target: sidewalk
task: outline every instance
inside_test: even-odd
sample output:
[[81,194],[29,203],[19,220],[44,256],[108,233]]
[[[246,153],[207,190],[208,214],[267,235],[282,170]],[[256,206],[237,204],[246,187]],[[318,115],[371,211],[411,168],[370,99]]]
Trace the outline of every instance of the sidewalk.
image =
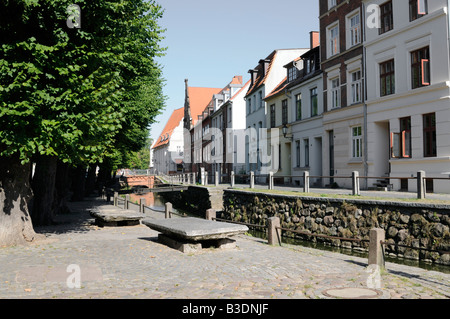
[[[157,233],[144,226],[116,228],[98,228],[92,224],[93,220],[89,215],[88,208],[105,202],[97,200],[71,204],[72,213],[60,217],[61,225],[35,229],[48,237],[44,241],[25,247],[0,248],[0,298],[87,299],[91,298],[112,299],[116,298],[153,299],[301,299],[332,298],[340,293],[345,298],[363,291],[370,297],[385,299],[450,299],[450,274],[390,263],[386,264],[386,271],[382,272],[379,282],[367,268],[367,259],[303,247],[284,245],[280,247],[267,245],[266,241],[246,236],[236,237],[238,249],[221,251],[208,249],[196,254],[184,254],[157,243]],[[75,288],[72,276],[79,269],[81,276],[81,288]],[[150,218],[163,218],[163,214],[154,213]],[[335,288],[355,288],[344,290]],[[369,286],[378,289],[368,290]]]

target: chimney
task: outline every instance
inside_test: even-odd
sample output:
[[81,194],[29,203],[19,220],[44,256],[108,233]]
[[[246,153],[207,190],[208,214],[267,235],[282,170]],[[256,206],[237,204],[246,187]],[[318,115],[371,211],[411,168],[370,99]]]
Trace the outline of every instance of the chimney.
[[310,34],[310,49],[313,49],[319,46],[320,46],[320,41],[319,32],[317,31],[311,31]]

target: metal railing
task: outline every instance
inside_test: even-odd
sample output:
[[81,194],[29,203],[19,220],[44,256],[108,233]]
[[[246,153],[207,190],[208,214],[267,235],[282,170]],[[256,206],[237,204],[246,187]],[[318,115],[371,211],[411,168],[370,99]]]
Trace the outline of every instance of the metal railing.
[[[228,175],[220,174],[216,172],[209,174],[205,170],[204,174],[190,173],[177,174],[163,176],[169,183],[176,184],[195,184],[197,180],[203,185],[213,184],[217,186],[222,185],[221,180],[227,180],[227,184],[233,188],[237,185],[236,181],[240,182],[240,185],[247,184],[250,189],[254,189],[256,185],[267,185],[269,190],[275,189],[276,181],[282,179],[289,179],[291,184],[294,179],[300,183],[301,182],[302,186],[298,185],[287,185],[283,183],[284,186],[295,187],[299,187],[305,193],[310,193],[310,188],[311,180],[314,179],[322,182],[325,179],[332,181],[336,179],[344,179],[351,180],[351,195],[361,195],[360,180],[382,180],[386,181],[397,180],[417,180],[417,189],[416,193],[418,199],[422,199],[426,198],[427,189],[427,185],[426,181],[432,181],[437,180],[450,182],[450,177],[428,177],[424,171],[417,172],[416,176],[410,177],[378,176],[360,176],[358,171],[354,171],[351,176],[330,176],[310,175],[309,171],[304,171],[302,176],[296,175],[276,175],[271,172],[267,174],[255,174],[255,171],[248,174],[236,174],[232,172]],[[340,187],[331,187],[335,189]]]

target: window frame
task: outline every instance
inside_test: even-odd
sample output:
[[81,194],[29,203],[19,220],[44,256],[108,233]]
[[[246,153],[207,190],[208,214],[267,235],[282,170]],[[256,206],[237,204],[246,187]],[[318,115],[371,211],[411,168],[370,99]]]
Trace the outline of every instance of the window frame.
[[310,113],[311,111],[310,116],[311,117],[317,116],[319,112],[318,107],[318,88],[316,87],[310,89],[310,108],[311,106]]
[[381,5],[380,6],[380,24],[379,33],[380,35],[390,31],[394,29],[394,21],[393,6],[393,2],[394,1],[390,0]]
[[[362,76],[362,71],[359,69],[351,72],[350,71],[351,85],[351,104],[356,104],[361,103],[363,99],[362,97],[363,93]],[[355,80],[355,76],[354,75],[359,73],[359,78]]]
[[[410,22],[414,21],[428,14],[428,1],[426,0],[409,0],[409,16]],[[421,10],[420,6],[421,8],[420,2],[424,7],[424,11],[419,11]]]
[[[363,155],[363,135],[362,126],[358,125],[360,126],[355,126],[351,127],[352,148],[352,158],[355,159],[362,159]],[[356,131],[356,136],[355,133],[355,129]]]
[[295,95],[295,102],[296,118],[297,122],[299,120],[302,120],[302,94],[300,93]]
[[289,100],[286,99],[282,100],[282,125],[288,124],[289,120],[288,113],[288,101]]
[[[328,38],[328,57],[331,57],[339,54],[340,52],[340,38],[339,25],[339,21],[337,21],[337,22],[331,25],[327,28]],[[336,33],[334,37],[333,38],[334,31],[335,29]]]
[[424,157],[437,157],[437,146],[436,117],[436,113],[429,113],[423,115],[423,131]]
[[[340,78],[339,76],[337,77],[330,79],[330,83],[331,91],[330,89],[331,95],[331,109],[337,109],[341,107],[341,93]],[[336,82],[337,80],[337,85],[335,84]]]
[[275,128],[276,126],[276,105],[274,104],[273,103],[270,107],[270,120],[271,128]]
[[430,60],[430,50],[429,46],[427,46],[422,48],[412,51],[410,56],[411,60],[411,87],[413,90],[422,87],[431,85]]
[[[380,95],[381,97],[390,95],[395,94],[395,59],[390,59],[379,64],[380,70]],[[385,71],[389,68],[386,67],[389,66],[390,70],[391,71]],[[390,79],[389,84],[388,86],[388,79]]]

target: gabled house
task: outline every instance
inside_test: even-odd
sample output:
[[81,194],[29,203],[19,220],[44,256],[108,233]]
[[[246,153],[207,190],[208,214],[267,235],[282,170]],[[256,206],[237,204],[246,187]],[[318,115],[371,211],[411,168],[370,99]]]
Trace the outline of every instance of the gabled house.
[[274,51],[264,59],[260,60],[257,66],[249,71],[250,75],[250,83],[249,88],[245,96],[246,104],[246,122],[248,141],[246,144],[246,172],[254,171],[256,175],[264,174],[268,174],[271,168],[270,160],[270,156],[267,149],[267,143],[266,130],[267,132],[266,118],[268,110],[267,105],[264,99],[281,81],[286,76],[283,66],[294,59],[307,51],[307,49],[283,49]]
[[153,168],[156,174],[173,174],[183,171],[183,156],[184,148],[183,129],[184,109],[181,108],[174,111],[168,121],[161,134],[152,146],[152,154]]

